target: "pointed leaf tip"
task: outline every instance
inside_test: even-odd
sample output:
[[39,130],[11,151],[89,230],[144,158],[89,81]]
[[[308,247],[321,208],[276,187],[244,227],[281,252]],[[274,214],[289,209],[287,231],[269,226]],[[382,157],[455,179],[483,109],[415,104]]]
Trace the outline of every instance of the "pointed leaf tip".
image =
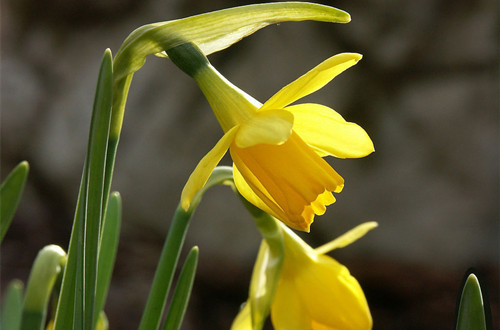
[[463,287],[460,302],[457,319],[457,323],[456,330],[467,330],[471,329],[482,330],[487,330],[483,297],[477,276],[473,273],[470,273]]

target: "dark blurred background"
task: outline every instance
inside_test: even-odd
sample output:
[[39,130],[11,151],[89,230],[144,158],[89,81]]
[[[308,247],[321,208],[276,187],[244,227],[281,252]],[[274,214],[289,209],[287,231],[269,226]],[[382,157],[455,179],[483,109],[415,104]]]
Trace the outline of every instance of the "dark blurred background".
[[[451,329],[454,325],[456,302],[466,269],[475,267],[487,291],[495,326],[499,324],[500,257],[499,232],[499,129],[498,2],[465,0],[369,1],[321,1],[349,12],[353,21],[346,25],[314,22],[284,23],[263,29],[225,51],[209,56],[213,64],[232,82],[263,102],[285,85],[325,59],[339,52],[360,52],[364,59],[307,100],[331,106],[347,119],[363,126],[373,139],[377,152],[361,160],[328,160],[346,180],[346,187],[324,216],[317,217],[310,234],[301,236],[313,246],[321,245],[362,222],[376,220],[381,226],[353,245],[330,254],[349,268],[364,288],[373,313],[375,329]],[[1,179],[21,160],[29,160],[31,170],[25,193],[1,250],[1,291],[13,277],[26,281],[37,251],[51,242],[67,248],[83,163],[98,68],[104,50],[109,47],[115,53],[129,32],[143,24],[173,19],[252,2],[248,1],[142,0],[103,1],[59,0],[4,0],[1,9],[1,96],[2,108]],[[106,309],[112,329],[136,329],[168,227],[185,181],[201,157],[216,143],[223,133],[196,84],[169,61],[151,56],[132,82],[112,187],[123,195],[124,211],[119,253]],[[188,232],[186,246],[200,245],[200,262],[192,297],[183,329],[228,329],[241,304],[246,298],[251,271],[260,239],[254,223],[228,188],[216,187],[205,195]],[[231,164],[226,156],[222,164]]]

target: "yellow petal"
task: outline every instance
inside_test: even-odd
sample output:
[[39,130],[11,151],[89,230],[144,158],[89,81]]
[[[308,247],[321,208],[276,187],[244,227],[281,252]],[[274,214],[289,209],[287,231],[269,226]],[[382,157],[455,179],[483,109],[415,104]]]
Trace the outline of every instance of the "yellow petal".
[[260,144],[265,144],[278,145],[283,143],[288,139],[292,132],[293,123],[294,119],[293,115],[289,112],[281,110],[269,110],[256,113],[247,121],[240,125],[240,129],[235,137],[235,143],[240,148],[245,148]]
[[305,329],[311,329],[311,320],[308,314],[305,312],[303,302],[297,295],[296,289],[294,283],[295,279],[291,278],[285,274],[283,274],[279,283],[274,299],[271,310],[271,317],[273,325],[276,330]]
[[[319,255],[317,261],[309,263],[295,270],[295,289],[298,295],[297,299],[301,300],[305,308],[303,312],[308,314],[312,320],[320,324],[336,329],[371,329],[372,321],[367,302],[363,292],[358,282],[349,272],[347,268],[328,256],[323,255]],[[290,264],[285,267],[295,267]]]
[[[323,215],[326,211],[326,206],[333,204],[336,200],[332,193],[330,191],[326,190],[323,193],[318,196],[316,200],[311,203],[309,207],[311,212],[317,215]],[[305,211],[303,212],[307,212],[307,206]]]
[[252,330],[252,325],[251,314],[250,303],[247,301],[234,320],[231,326],[231,330]]
[[[349,272],[347,268],[329,256],[319,254],[307,244],[291,230],[283,226],[283,234],[285,249],[285,258],[280,281],[272,308],[272,321],[276,328],[285,329],[312,329],[316,330],[339,329],[371,329],[372,319],[365,296],[358,282]],[[302,322],[300,327],[293,326],[293,322]]]
[[334,56],[326,60],[290,84],[284,87],[267,101],[261,108],[261,110],[270,109],[277,109],[282,108],[305,96],[314,92],[321,88],[329,82],[336,76],[348,68],[356,64],[362,57],[360,54],[352,53],[343,53]]
[[184,210],[187,211],[194,196],[205,184],[216,166],[220,161],[230,146],[239,127],[235,126],[226,133],[224,135],[217,143],[214,148],[207,153],[198,164],[193,172],[190,176],[186,184],[183,189],[181,196],[181,205]]
[[366,131],[357,124],[345,121],[340,114],[328,107],[317,104],[299,104],[286,107],[285,110],[290,111],[294,116],[294,130],[303,140],[317,151],[321,156],[330,155],[340,158],[357,158],[366,156],[374,151],[374,147],[372,142]]
[[[234,181],[237,189],[244,198],[251,203],[262,210],[276,218],[281,219],[286,218],[285,213],[277,206],[275,202],[270,195],[266,194],[260,197],[253,191],[258,191],[267,192],[260,182],[254,177],[249,181],[256,185],[253,189],[244,178],[235,163],[233,166],[233,171]],[[274,207],[272,209],[267,205],[271,205]],[[250,171],[247,175],[251,175]]]
[[365,235],[368,232],[378,226],[378,222],[366,222],[352,229],[340,236],[334,240],[315,249],[318,254],[325,254],[335,249],[344,247],[354,242]]

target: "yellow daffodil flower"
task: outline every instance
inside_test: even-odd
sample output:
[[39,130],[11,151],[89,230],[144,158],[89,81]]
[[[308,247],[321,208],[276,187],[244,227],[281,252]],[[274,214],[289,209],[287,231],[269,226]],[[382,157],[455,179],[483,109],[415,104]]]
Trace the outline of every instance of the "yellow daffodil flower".
[[314,250],[290,230],[284,227],[285,257],[281,276],[271,309],[271,316],[273,324],[276,329],[372,329],[372,319],[365,296],[357,280],[350,274],[348,269],[324,253],[336,248],[347,245],[362,236],[369,230],[377,226],[374,222],[364,224],[329,244]]
[[360,54],[344,53],[331,57],[282,89],[266,102],[262,104],[232,84],[213,67],[195,45],[187,43],[166,52],[173,62],[195,79],[209,102],[225,134],[216,145],[200,162],[186,184],[181,197],[182,208],[187,209],[195,193],[202,188],[210,174],[229,148],[234,164],[234,177],[237,190],[249,201],[294,229],[308,231],[315,215],[323,215],[327,206],[336,201],[331,192],[340,192],[344,184],[343,178],[321,157],[330,155],[342,158],[364,157],[375,150],[368,135],[360,126],[346,121],[334,110],[320,104],[290,104],[320,89],[340,73],[358,62],[361,58]]
[[[372,328],[372,319],[366,299],[359,284],[346,267],[324,254],[334,249],[343,247],[355,241],[377,226],[377,222],[368,222],[357,227],[331,242],[316,249],[312,248],[301,239],[291,230],[282,225],[284,244],[284,260],[281,273],[271,307],[271,320],[276,330],[301,329],[325,330],[332,329],[353,329],[360,330]],[[247,303],[234,320],[231,330],[248,330],[253,329],[251,315],[251,304]],[[262,280],[252,278],[252,282]],[[268,281],[274,279],[263,279]]]

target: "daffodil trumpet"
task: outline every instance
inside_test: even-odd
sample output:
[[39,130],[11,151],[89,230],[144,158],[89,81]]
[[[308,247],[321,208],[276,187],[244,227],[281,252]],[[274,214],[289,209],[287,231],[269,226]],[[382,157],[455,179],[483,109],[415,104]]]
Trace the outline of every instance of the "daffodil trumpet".
[[299,99],[320,89],[340,73],[355,64],[361,59],[361,55],[353,53],[342,53],[329,58],[279,91],[263,104],[235,86],[219,73],[195,44],[187,42],[166,51],[172,61],[195,80],[206,97],[224,132],[223,136],[216,145],[200,162],[191,175],[182,193],[181,205],[186,210],[196,192],[203,187],[211,172],[229,149],[232,158],[235,184],[239,192],[251,203],[297,230],[308,231],[315,215],[323,215],[327,206],[335,202],[333,194],[341,191],[345,181],[322,157],[331,155],[340,158],[354,158],[366,156],[375,150],[368,135],[360,126],[346,121],[334,110],[320,104],[291,104]]

